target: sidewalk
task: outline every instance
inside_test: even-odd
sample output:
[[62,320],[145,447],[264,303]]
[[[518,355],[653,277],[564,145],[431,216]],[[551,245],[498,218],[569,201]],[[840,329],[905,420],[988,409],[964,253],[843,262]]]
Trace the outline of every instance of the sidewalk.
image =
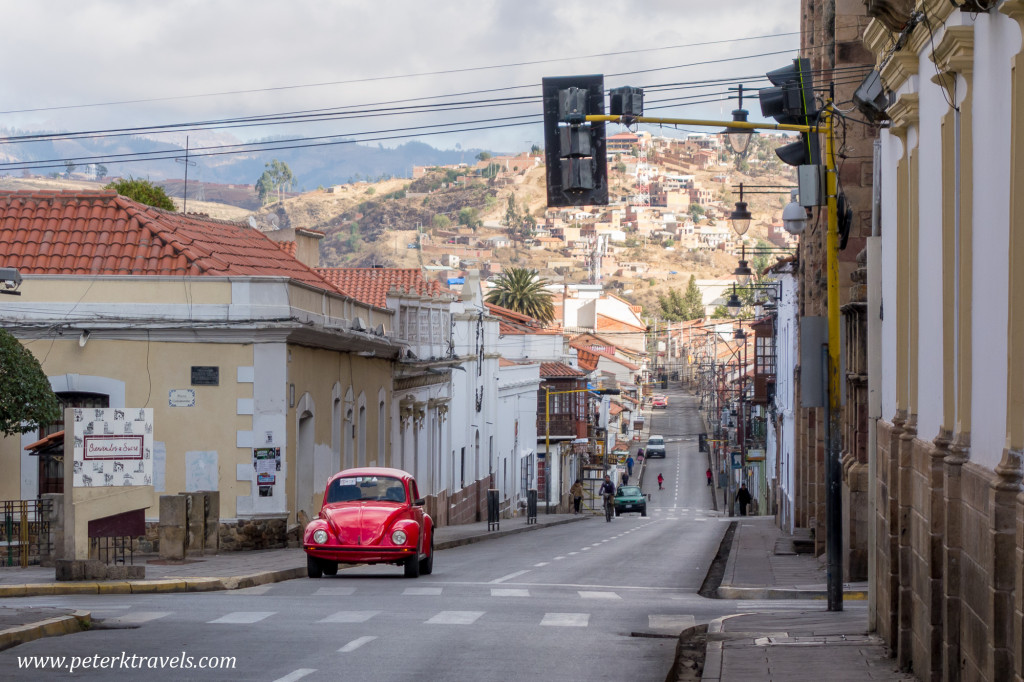
[[[165,592],[190,592],[239,589],[307,576],[305,553],[299,547],[258,551],[228,552],[207,556],[191,557],[184,562],[167,562],[154,555],[136,556],[135,562],[147,566],[144,580],[55,582],[55,569],[36,566],[0,568],[0,597],[27,597],[69,594],[119,594]],[[45,607],[0,607],[0,650],[42,637],[76,632],[89,626],[90,618],[87,612]],[[538,514],[536,523],[527,525],[525,517],[501,520],[498,530],[488,531],[486,522],[436,528],[435,552],[508,535],[587,519],[590,515]]]
[[881,639],[867,632],[867,611],[861,606],[867,597],[867,583],[844,584],[844,611],[827,612],[826,574],[822,564],[812,555],[792,552],[791,539],[774,526],[774,517],[757,517],[736,517],[737,526],[717,597],[727,599],[808,599],[807,609],[743,614],[718,619],[709,624],[703,675],[704,682],[749,682],[753,680],[800,680],[827,679],[831,681],[860,680],[910,681],[917,678],[896,671],[896,665]]

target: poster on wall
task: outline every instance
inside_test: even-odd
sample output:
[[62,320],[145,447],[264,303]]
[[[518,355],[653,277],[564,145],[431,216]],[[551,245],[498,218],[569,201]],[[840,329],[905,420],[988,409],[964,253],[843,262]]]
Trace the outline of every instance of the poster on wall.
[[271,447],[253,449],[253,463],[258,489],[259,497],[272,497],[277,474],[281,469],[281,448]]
[[73,487],[130,486],[153,484],[153,410],[149,408],[74,408]]

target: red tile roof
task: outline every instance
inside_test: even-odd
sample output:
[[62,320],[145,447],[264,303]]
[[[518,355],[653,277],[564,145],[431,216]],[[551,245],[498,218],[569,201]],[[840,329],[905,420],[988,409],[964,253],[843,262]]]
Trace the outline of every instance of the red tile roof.
[[112,191],[64,191],[54,192],[20,191],[0,193],[0,267],[17,267],[24,274],[99,275],[200,276],[258,275],[287,277],[320,289],[338,291],[313,271],[293,258],[283,257],[281,248],[257,230],[235,223],[165,211],[134,202]]
[[501,306],[484,302],[489,312],[499,320],[499,331],[500,335],[521,334],[557,334],[561,331],[556,327],[545,327],[536,319]]
[[422,272],[417,268],[317,268],[317,272],[330,282],[357,300],[381,308],[386,308],[386,294],[392,289],[398,288],[428,296],[450,292],[437,281],[429,281],[424,278]]
[[547,378],[580,377],[586,377],[585,373],[575,369],[561,362],[542,362],[540,369],[540,378]]

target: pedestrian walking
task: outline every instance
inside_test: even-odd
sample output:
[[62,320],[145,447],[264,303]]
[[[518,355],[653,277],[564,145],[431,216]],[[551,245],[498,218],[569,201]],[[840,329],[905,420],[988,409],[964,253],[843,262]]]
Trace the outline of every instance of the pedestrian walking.
[[663,485],[664,479],[663,474],[659,473],[657,478],[659,489],[659,490],[663,489]]
[[581,507],[583,496],[583,488],[581,479],[577,479],[570,489],[570,493],[573,499],[574,514],[579,514],[581,511]]
[[623,472],[621,485],[623,485],[623,486],[628,484],[629,476],[630,478],[629,473],[625,472]]
[[626,460],[627,470],[630,477],[633,473],[634,461],[633,457],[630,455]]
[[713,485],[713,473],[711,468],[709,467],[706,472],[707,485],[709,486],[709,487]]
[[752,499],[752,497],[745,483],[743,483],[737,492],[736,499],[739,504],[740,512],[741,516],[747,516],[747,509]]

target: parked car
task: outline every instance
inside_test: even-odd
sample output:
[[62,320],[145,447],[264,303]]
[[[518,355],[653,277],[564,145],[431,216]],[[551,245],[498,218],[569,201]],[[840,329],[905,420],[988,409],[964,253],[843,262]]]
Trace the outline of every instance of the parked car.
[[667,396],[663,395],[654,395],[652,399],[652,408],[667,408],[668,401]]
[[659,435],[652,435],[649,438],[645,447],[645,457],[650,458],[666,458],[666,453],[665,442],[663,437]]
[[647,516],[647,501],[640,488],[636,486],[620,486],[613,499],[615,515],[618,516],[623,513],[634,512],[639,512],[641,516]]
[[307,574],[311,578],[337,574],[339,563],[391,564],[404,566],[405,575],[412,578],[432,573],[434,548],[432,519],[425,513],[414,478],[405,471],[389,468],[356,468],[338,472],[327,481],[321,513],[304,529],[303,548],[307,556]]

